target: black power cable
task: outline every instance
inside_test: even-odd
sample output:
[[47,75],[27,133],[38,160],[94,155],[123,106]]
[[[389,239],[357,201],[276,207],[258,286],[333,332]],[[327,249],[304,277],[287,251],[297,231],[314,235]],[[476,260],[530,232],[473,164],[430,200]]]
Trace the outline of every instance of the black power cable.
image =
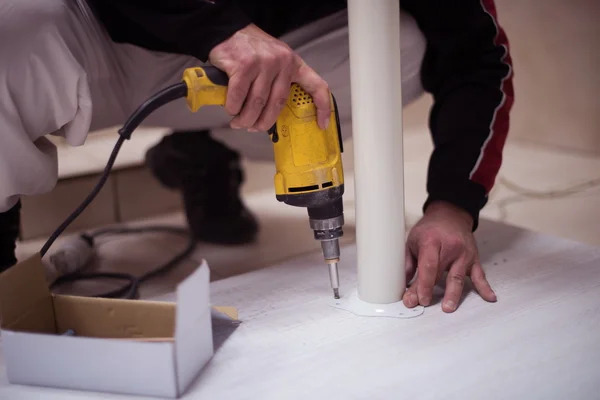
[[[61,276],[54,281],[50,288],[69,282],[96,279],[110,279],[123,280],[129,282],[120,288],[97,296],[111,298],[123,297],[129,299],[138,298],[138,290],[141,283],[156,276],[168,272],[181,261],[190,255],[195,247],[196,242],[188,231],[169,227],[146,227],[144,228],[110,228],[99,231],[93,234],[83,234],[83,238],[92,244],[95,237],[108,234],[121,234],[139,232],[160,231],[180,234],[188,237],[188,243],[185,249],[174,257],[168,262],[148,272],[140,277],[136,277],[131,274],[116,272],[83,273],[77,272]],[[106,166],[97,184],[84,200],[65,220],[52,234],[40,250],[40,256],[44,257],[52,245],[63,232],[87,207],[95,198],[106,182],[122,145],[124,141],[130,139],[132,133],[143,121],[147,116],[160,107],[170,102],[187,96],[187,86],[184,81],[164,89],[153,96],[141,105],[137,109],[118,132],[120,136],[117,141],[112,151]]]
[[140,234],[152,232],[161,232],[174,234],[188,238],[188,243],[184,249],[164,264],[151,270],[139,277],[136,277],[130,274],[118,272],[103,272],[87,273],[77,272],[59,276],[51,285],[52,290],[64,284],[76,281],[103,279],[124,281],[128,282],[120,288],[107,292],[93,296],[91,297],[137,299],[139,295],[139,286],[144,282],[154,277],[168,273],[180,262],[189,256],[196,246],[196,242],[188,230],[182,228],[166,226],[144,226],[139,228],[129,227],[123,227],[107,228],[91,233],[86,233],[81,235],[82,239],[86,241],[91,247],[95,246],[96,239],[102,236],[132,234]]

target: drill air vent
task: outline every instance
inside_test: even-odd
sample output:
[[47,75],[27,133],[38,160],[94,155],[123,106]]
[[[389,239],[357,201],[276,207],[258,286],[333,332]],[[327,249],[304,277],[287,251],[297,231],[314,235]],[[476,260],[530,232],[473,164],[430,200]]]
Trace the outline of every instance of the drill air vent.
[[302,89],[299,85],[295,84],[293,87],[293,101],[295,106],[297,107],[308,104],[312,104],[313,100],[311,96]]

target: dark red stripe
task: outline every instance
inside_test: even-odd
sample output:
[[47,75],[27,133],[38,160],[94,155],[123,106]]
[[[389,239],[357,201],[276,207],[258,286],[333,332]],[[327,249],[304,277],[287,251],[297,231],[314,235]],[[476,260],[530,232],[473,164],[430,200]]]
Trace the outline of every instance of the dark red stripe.
[[504,46],[507,51],[502,61],[510,67],[508,75],[503,80],[500,89],[503,94],[503,103],[496,109],[494,120],[491,126],[490,136],[484,145],[483,151],[483,155],[476,170],[471,174],[471,180],[484,186],[486,193],[489,193],[493,187],[502,162],[502,154],[509,128],[509,114],[514,101],[514,92],[512,78],[512,60],[510,56],[508,39],[504,31],[498,23],[497,13],[495,5],[493,0],[482,0],[481,4],[483,8],[491,17],[497,29],[497,34],[495,38],[495,45]]

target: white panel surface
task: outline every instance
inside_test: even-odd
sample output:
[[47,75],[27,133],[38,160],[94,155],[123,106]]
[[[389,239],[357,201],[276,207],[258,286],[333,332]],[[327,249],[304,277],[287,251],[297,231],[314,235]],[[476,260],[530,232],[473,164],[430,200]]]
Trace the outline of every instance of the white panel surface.
[[[212,303],[236,306],[240,312],[241,325],[222,345],[201,375],[192,385],[185,399],[285,400],[294,399],[407,399],[415,400],[546,399],[590,400],[599,398],[600,390],[600,249],[483,220],[477,233],[484,268],[498,296],[498,302],[490,305],[471,291],[454,314],[442,313],[439,303],[427,308],[421,317],[409,319],[360,317],[328,306],[327,301],[331,296],[320,253],[295,259],[273,267],[211,283]],[[8,385],[0,363],[0,399],[44,400],[129,399],[125,397]],[[344,255],[340,271],[341,287],[356,285],[355,246],[342,248]]]

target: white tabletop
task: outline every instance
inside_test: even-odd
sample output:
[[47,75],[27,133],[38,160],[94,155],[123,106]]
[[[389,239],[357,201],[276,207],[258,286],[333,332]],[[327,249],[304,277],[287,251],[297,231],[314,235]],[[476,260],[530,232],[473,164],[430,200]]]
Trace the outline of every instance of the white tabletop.
[[[444,314],[438,304],[427,308],[422,316],[412,319],[375,318],[361,317],[328,306],[330,295],[327,272],[318,254],[292,260],[273,267],[211,283],[213,304],[237,306],[242,324],[220,347],[211,362],[184,397],[188,399],[420,399],[600,399],[600,249],[562,239],[531,232],[483,220],[477,235],[486,272],[498,296],[498,303],[488,304],[471,291],[455,314]],[[4,368],[0,365],[0,399],[124,399],[130,397],[7,385]],[[340,275],[343,291],[355,289],[355,246],[343,247]]]

